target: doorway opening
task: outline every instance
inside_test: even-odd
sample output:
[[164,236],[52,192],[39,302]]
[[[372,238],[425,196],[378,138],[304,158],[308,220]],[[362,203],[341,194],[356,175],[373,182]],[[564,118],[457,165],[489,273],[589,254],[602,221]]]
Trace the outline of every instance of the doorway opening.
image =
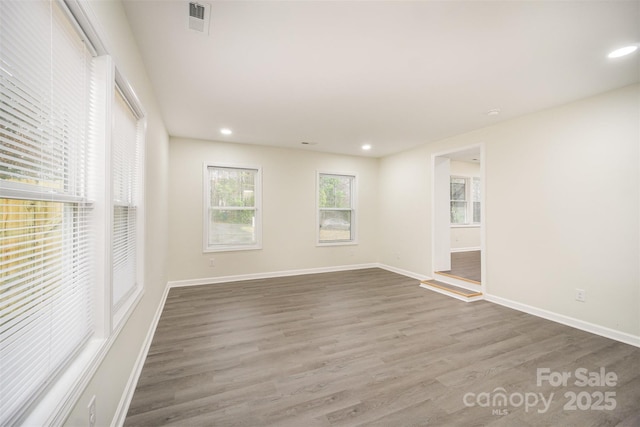
[[432,280],[423,282],[426,286],[433,285],[439,288],[438,292],[449,289],[459,296],[464,295],[467,301],[481,299],[485,285],[484,274],[484,169],[483,160],[484,148],[483,143],[433,155],[432,160],[433,179],[432,222],[433,237],[432,260]]

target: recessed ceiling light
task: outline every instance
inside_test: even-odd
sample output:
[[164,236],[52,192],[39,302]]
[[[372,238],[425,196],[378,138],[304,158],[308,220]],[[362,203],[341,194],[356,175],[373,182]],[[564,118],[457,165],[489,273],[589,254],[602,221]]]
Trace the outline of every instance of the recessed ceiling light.
[[371,144],[363,144],[361,148],[366,151],[371,150],[372,147]]
[[610,58],[616,58],[624,56],[630,54],[634,52],[638,49],[638,45],[631,45],[629,46],[623,47],[615,50],[608,54],[609,59]]
[[487,112],[487,115],[491,116],[495,116],[500,114],[500,109],[492,109]]
[[221,128],[220,131],[221,134],[226,135],[231,135],[232,133],[232,131],[230,129],[226,128]]

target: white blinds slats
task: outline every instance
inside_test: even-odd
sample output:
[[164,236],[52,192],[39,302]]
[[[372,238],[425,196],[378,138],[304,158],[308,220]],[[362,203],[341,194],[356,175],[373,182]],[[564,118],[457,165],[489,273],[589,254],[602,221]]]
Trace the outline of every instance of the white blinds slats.
[[112,165],[113,222],[112,237],[112,299],[114,306],[118,306],[126,295],[136,286],[136,249],[138,190],[137,186],[140,160],[138,136],[138,119],[123,96],[120,90],[116,87],[115,94],[112,151]]
[[[75,164],[84,157],[78,150],[69,150],[70,139],[80,137],[84,140],[88,110],[86,102],[70,103],[69,99],[87,99],[86,93],[90,77],[86,73],[89,64],[86,55],[78,56],[76,52],[84,50],[84,46],[73,30],[59,7],[40,2],[35,7],[10,1],[3,16],[20,16],[21,9],[28,8],[30,13],[38,17],[48,13],[48,20],[43,20],[43,31],[24,31],[33,26],[33,21],[23,28],[19,20],[5,19],[2,50],[3,56],[0,85],[3,96],[1,126],[12,131],[2,137],[2,143],[7,149],[0,166],[4,175],[26,179],[32,184],[55,188],[68,194],[82,195],[84,186],[82,169],[63,167]],[[47,48],[42,55],[35,55],[31,45],[40,50]],[[21,45],[13,46],[18,40],[22,40]],[[32,12],[37,8],[39,13]]]
[[93,330],[92,299],[93,289],[91,205],[87,199],[88,125],[91,108],[91,55],[57,1],[0,2],[0,375],[0,425],[12,424],[84,343]]

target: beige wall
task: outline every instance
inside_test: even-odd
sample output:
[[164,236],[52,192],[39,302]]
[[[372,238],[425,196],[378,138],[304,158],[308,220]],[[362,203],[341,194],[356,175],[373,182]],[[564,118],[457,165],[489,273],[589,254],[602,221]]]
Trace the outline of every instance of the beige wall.
[[[488,289],[492,294],[624,332],[640,336],[639,211],[640,182],[639,167],[640,126],[640,86],[637,85],[555,109],[527,116],[493,129],[487,137],[486,164],[487,196],[486,205]],[[574,300],[576,287],[587,291],[587,303],[581,303]],[[522,203],[517,194],[526,194],[527,203]]]
[[70,426],[88,426],[88,415],[87,406],[92,396],[96,394],[97,427],[110,425],[145,339],[154,315],[158,307],[167,282],[167,254],[168,240],[167,231],[168,211],[167,202],[168,136],[156,104],[155,96],[130,31],[123,8],[119,1],[95,1],[90,4],[105,42],[116,64],[135,90],[146,112],[147,122],[145,172],[145,200],[146,206],[145,225],[146,229],[144,266],[145,272],[145,291],[143,297],[77,403],[66,423]]
[[[556,108],[529,115],[382,159],[380,165],[381,199],[392,203],[381,203],[381,217],[386,225],[380,244],[380,262],[424,275],[431,272],[431,242],[429,225],[431,220],[431,154],[479,143],[485,143],[486,245],[486,288],[487,294],[640,337],[640,152],[640,86],[636,85]],[[581,303],[574,300],[575,288],[587,290],[587,303]]]
[[[371,263],[377,261],[377,241],[378,159],[342,156],[299,150],[177,138],[172,138],[170,145],[170,189],[169,230],[170,250],[169,279],[175,281],[320,268]],[[263,209],[263,241],[261,250],[203,253],[203,162],[211,162],[262,167]],[[318,170],[332,172],[357,173],[358,245],[316,247],[316,174]],[[215,267],[210,267],[210,258],[214,259]]]

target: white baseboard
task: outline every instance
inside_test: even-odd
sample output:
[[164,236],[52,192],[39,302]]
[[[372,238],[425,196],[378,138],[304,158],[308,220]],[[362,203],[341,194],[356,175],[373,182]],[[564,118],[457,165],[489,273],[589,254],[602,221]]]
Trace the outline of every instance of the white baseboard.
[[142,347],[135,362],[131,373],[111,423],[111,427],[120,427],[124,425],[125,419],[136,387],[152,342],[156,329],[158,323],[165,305],[169,290],[168,282],[164,291],[149,328]]
[[484,300],[494,303],[523,312],[572,327],[617,341],[625,343],[636,347],[640,347],[640,336],[637,336],[598,325],[542,309],[517,302],[490,294],[485,294]]
[[206,285],[251,280],[271,278],[292,276],[333,272],[375,268],[380,266],[376,263],[371,263],[367,264],[359,264],[339,266],[292,270],[258,273],[240,275],[224,276],[196,279],[192,279],[176,281],[170,281],[167,285],[171,288],[176,287]]
[[401,269],[391,266],[383,264],[376,264],[376,267],[395,273],[409,277],[420,281],[425,280],[432,280],[431,277],[416,273],[406,270]]

